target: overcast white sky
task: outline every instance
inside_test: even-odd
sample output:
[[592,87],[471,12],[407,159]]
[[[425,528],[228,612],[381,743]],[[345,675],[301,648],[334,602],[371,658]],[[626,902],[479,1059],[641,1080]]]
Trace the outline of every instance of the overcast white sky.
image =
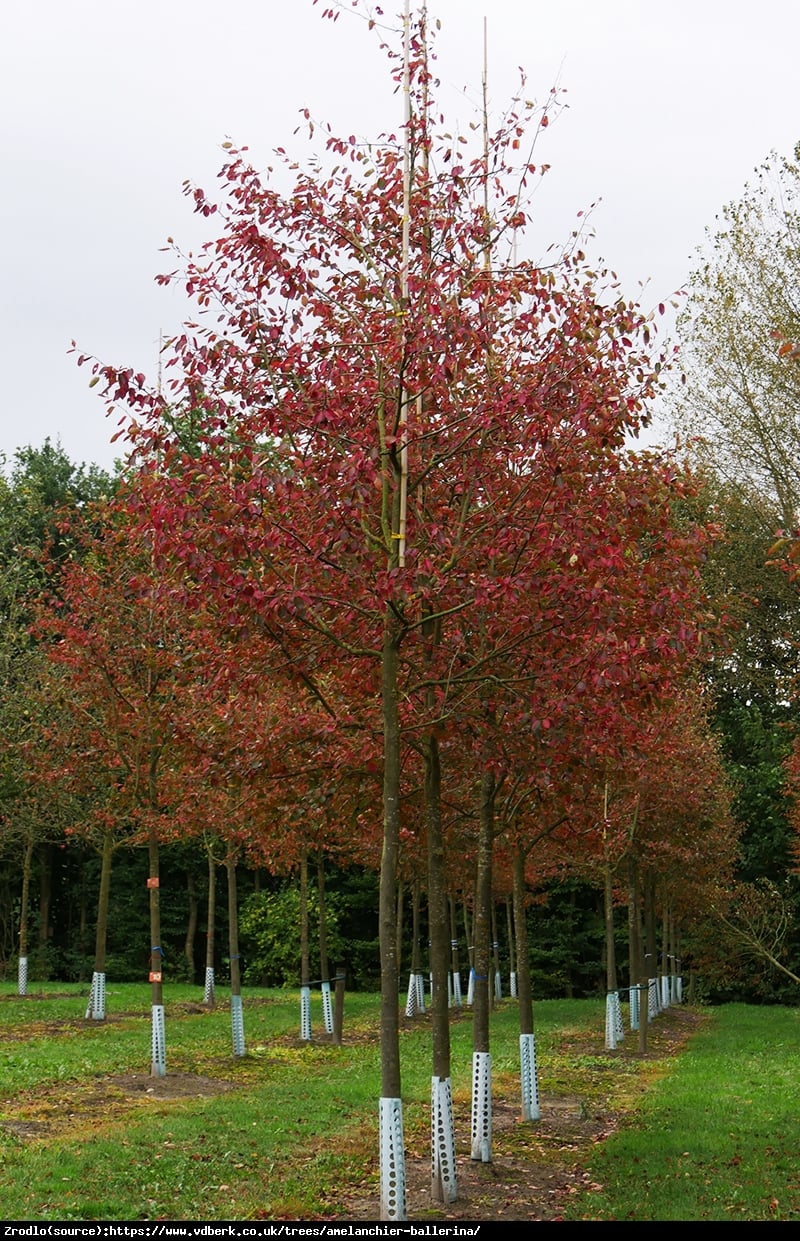
[[[302,135],[292,136],[304,106],[339,132],[371,138],[399,127],[399,105],[374,38],[360,20],[344,12],[335,24],[321,19],[326,0],[126,0],[4,0],[0,49],[0,158],[3,226],[0,247],[2,409],[0,450],[9,460],[17,447],[58,438],[73,460],[109,465],[123,450],[109,441],[115,427],[68,350],[73,337],[82,351],[156,375],[159,336],[175,330],[185,312],[176,294],[156,288],[154,276],[171,264],[159,251],[170,234],[187,250],[213,234],[214,221],[196,220],[180,188],[188,178],[213,192],[226,138],[248,145],[256,165],[266,164],[279,144],[303,157],[309,151]],[[538,158],[552,164],[539,195],[538,239],[561,243],[575,226],[577,213],[601,198],[593,217],[596,249],[620,275],[625,291],[650,307],[684,284],[696,249],[724,203],[738,197],[752,171],[773,149],[788,155],[800,137],[800,2],[791,0],[493,0],[428,0],[429,16],[442,19],[437,65],[442,106],[465,122],[480,95],[484,16],[488,17],[489,97],[497,111],[518,86],[517,65],[526,69],[528,96],[543,101],[553,84],[563,87],[568,108],[550,129]],[[402,0],[382,0],[387,19],[402,10]]]

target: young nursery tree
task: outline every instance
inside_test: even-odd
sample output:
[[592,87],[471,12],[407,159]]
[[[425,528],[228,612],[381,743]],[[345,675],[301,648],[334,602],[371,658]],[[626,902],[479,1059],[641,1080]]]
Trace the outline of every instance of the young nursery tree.
[[[516,258],[530,216],[529,195],[542,169],[533,163],[533,146],[555,106],[516,100],[493,134],[479,125],[476,149],[447,132],[435,102],[424,23],[407,21],[405,49],[389,53],[407,105],[403,132],[374,144],[326,135],[327,155],[305,171],[278,151],[294,181],[288,191],[249,165],[245,151],[229,147],[220,204],[190,186],[198,212],[221,220],[217,238],[162,281],[183,280],[200,318],[166,346],[170,391],[154,390],[130,370],[94,364],[110,401],[128,406],[139,471],[129,476],[128,511],[152,536],[154,565],[178,565],[185,590],[213,598],[220,611],[243,616],[271,649],[270,663],[295,690],[298,723],[304,710],[365,753],[379,741],[383,780],[383,829],[379,912],[382,991],[381,1218],[405,1216],[396,915],[404,746],[413,739],[426,758],[429,822],[436,830],[438,730],[457,723],[478,761],[489,842],[496,776],[489,739],[501,719],[497,704],[514,682],[534,684],[539,665],[524,668],[524,651],[566,650],[566,618],[592,603],[590,586],[610,520],[607,479],[620,471],[627,434],[639,428],[662,362],[649,356],[647,324],[572,255],[549,270]],[[434,1076],[445,1087],[434,1105],[447,1110],[450,1044],[440,1028]],[[170,407],[193,410],[192,443],[175,433]],[[452,1195],[448,1168],[433,1174],[441,1194]],[[549,724],[536,698],[538,726]],[[452,1129],[446,1113],[436,1132]]]

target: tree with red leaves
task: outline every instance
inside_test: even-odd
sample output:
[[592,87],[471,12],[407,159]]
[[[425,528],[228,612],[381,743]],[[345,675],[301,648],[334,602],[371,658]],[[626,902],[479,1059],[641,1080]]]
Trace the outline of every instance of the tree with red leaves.
[[[150,533],[155,567],[181,573],[185,588],[253,626],[284,681],[296,689],[296,723],[316,728],[320,718],[358,754],[380,745],[383,815],[380,899],[382,1080],[381,1089],[381,1218],[405,1218],[395,901],[400,847],[404,745],[412,741],[425,758],[432,907],[435,1133],[451,1133],[446,903],[437,893],[443,853],[438,841],[439,736],[451,727],[476,758],[488,846],[498,777],[492,746],[508,701],[526,702],[530,732],[547,730],[567,699],[584,698],[637,664],[640,648],[627,626],[624,640],[606,605],[616,573],[652,582],[649,557],[631,560],[631,538],[615,531],[635,516],[640,548],[670,486],[661,469],[640,472],[638,496],[625,488],[625,438],[640,426],[664,359],[650,357],[648,323],[571,255],[547,270],[514,256],[530,217],[534,140],[554,107],[518,101],[476,150],[447,134],[435,106],[425,30],[409,24],[405,54],[395,53],[395,77],[409,101],[401,142],[391,135],[376,146],[329,137],[327,162],[304,170],[286,160],[295,183],[285,192],[249,165],[245,151],[230,148],[219,204],[192,188],[197,212],[220,221],[218,237],[163,282],[181,281],[198,306],[199,320],[167,344],[165,373],[177,375],[165,393],[126,369],[95,365],[110,401],[127,405],[138,466],[126,497],[131,517]],[[434,1192],[444,1199],[455,1195],[455,1174],[446,1145],[434,1152]],[[690,631],[670,639],[665,612],[653,650],[692,640]],[[192,443],[176,432],[175,409],[192,418]],[[589,637],[575,644],[576,626]]]
[[151,539],[125,522],[125,513],[112,502],[95,513],[95,531],[86,533],[81,558],[62,567],[58,592],[41,612],[37,624],[39,634],[47,639],[47,655],[60,669],[59,686],[72,715],[70,725],[53,735],[50,756],[57,756],[57,773],[68,788],[94,794],[93,811],[83,829],[101,832],[106,863],[102,889],[107,900],[112,835],[122,826],[130,842],[146,843],[149,855],[150,959],[153,1028],[151,1074],[160,1076],[166,1072],[159,881],[159,841],[180,834],[172,815],[183,776],[178,745],[182,687],[197,674],[187,613],[168,582],[153,572]]

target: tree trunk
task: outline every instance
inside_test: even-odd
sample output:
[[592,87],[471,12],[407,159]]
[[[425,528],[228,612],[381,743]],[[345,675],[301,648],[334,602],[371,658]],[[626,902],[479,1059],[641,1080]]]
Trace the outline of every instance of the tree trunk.
[[490,1000],[492,1005],[501,998],[501,972],[499,950],[499,938],[496,903],[492,899],[491,906],[492,965]]
[[648,983],[654,979],[657,983],[658,969],[658,942],[656,918],[656,880],[653,872],[648,870],[642,888],[642,892],[644,911],[645,940],[645,965]]
[[382,656],[382,708],[384,739],[383,811],[384,823],[379,896],[379,931],[381,982],[381,1096],[380,1105],[381,1219],[405,1221],[406,1217],[406,1185],[403,1137],[399,1038],[398,967],[396,908],[400,830],[400,789],[401,755],[398,698],[399,650],[401,631],[392,610],[387,607],[384,625]]
[[163,954],[161,943],[159,853],[159,843],[155,825],[151,820],[148,837],[149,873],[148,884],[151,944],[150,958],[151,1008],[152,1025],[151,1076],[164,1076],[166,1072],[166,1054],[162,980]]
[[533,1034],[533,1002],[525,907],[525,853],[520,845],[514,851],[513,866],[513,903],[517,972],[517,982],[520,1034]]
[[462,904],[463,916],[467,946],[468,960],[470,968],[474,968],[474,893],[476,885],[473,883],[473,908],[470,909],[467,898],[466,892],[464,892]]
[[517,992],[517,975],[513,913],[512,909],[513,897],[507,897],[505,902],[507,939],[509,954],[509,992],[512,998],[516,998]]
[[214,970],[215,966],[215,926],[216,904],[216,864],[213,853],[213,842],[206,840],[206,845],[208,868],[208,886],[205,979],[204,1002],[208,1008],[213,1009],[216,1005],[216,995]]
[[184,954],[187,966],[187,972],[190,982],[195,982],[195,944],[198,921],[198,898],[194,874],[191,869],[187,873],[187,890],[189,911],[184,948]]
[[604,912],[606,956],[606,980],[608,992],[613,993],[618,992],[618,979],[616,961],[614,922],[613,887],[611,868],[607,862],[604,869]]
[[453,998],[454,1007],[460,1008],[462,1002],[460,968],[457,926],[457,912],[455,898],[451,895],[449,899],[450,930],[451,940],[451,967]]
[[631,993],[632,1003],[635,988],[638,999],[638,1048],[641,1053],[647,1052],[648,998],[648,978],[643,949],[641,928],[639,876],[637,860],[631,852],[628,859],[629,885],[629,942]]
[[621,1013],[616,959],[612,870],[607,858],[604,865],[603,913],[605,932],[606,1009],[606,1028],[605,1047],[611,1050],[616,1049],[618,1043],[624,1036]]
[[491,1069],[489,1023],[490,1004],[489,983],[491,958],[492,863],[496,782],[494,774],[486,770],[481,778],[476,890],[476,899],[473,922],[474,936],[473,1062],[472,1121],[471,1159],[475,1161],[491,1162]]
[[18,994],[22,996],[27,995],[28,967],[28,921],[30,898],[30,889],[34,849],[34,840],[32,835],[27,840],[23,856],[22,881],[20,904],[19,927],[19,943]]
[[402,955],[403,929],[405,886],[401,879],[397,884],[396,901],[396,920],[395,933],[397,949],[397,962],[398,976],[400,976]]
[[39,900],[38,937],[39,955],[41,959],[41,965],[49,979],[49,947],[52,940],[51,908],[52,902],[53,874],[53,849],[51,844],[43,844],[39,850]]
[[540,1118],[540,1108],[534,1030],[533,1002],[525,904],[525,853],[519,845],[514,852],[513,865],[513,921],[515,937],[517,976],[517,995],[519,1011],[521,1083],[521,1115],[523,1121],[534,1121]]
[[438,739],[432,731],[428,736],[425,755],[425,794],[428,852],[428,922],[430,945],[430,964],[432,977],[431,1014],[433,1048],[432,1067],[432,1196],[436,1201],[453,1202],[457,1196],[457,1188],[451,1078],[448,989],[449,939],[444,840],[441,811],[441,771]]
[[236,870],[237,857],[235,851],[229,850],[226,859],[228,897],[228,931],[230,968],[232,1039],[234,1056],[244,1056],[245,1051],[241,983],[241,964],[238,935],[238,904]]
[[662,947],[660,957],[659,979],[661,988],[661,996],[662,1006],[669,1005],[670,971],[669,911],[665,899],[662,915]]
[[300,945],[301,967],[301,986],[308,986],[310,982],[310,948],[308,900],[308,865],[307,850],[304,846],[301,851],[300,872]]
[[301,1039],[308,1042],[311,1038],[310,989],[310,947],[308,900],[308,867],[307,850],[304,846],[301,850],[300,875],[300,936],[301,1000]]
[[422,980],[421,961],[421,887],[418,877],[415,877],[412,888],[412,937],[410,975],[406,1011],[406,1017],[412,1017],[424,1011],[424,985]]
[[324,1028],[328,1035],[333,1035],[334,1029],[334,1018],[331,992],[327,932],[324,856],[320,851],[317,861],[317,884],[319,913],[318,926],[320,969],[321,991],[322,995]]
[[319,940],[320,974],[322,982],[330,982],[330,972],[327,937],[327,928],[324,859],[320,852],[317,863],[317,885],[319,913],[318,936]]
[[107,950],[108,918],[110,899],[110,887],[114,846],[113,831],[109,828],[104,831],[101,853],[101,864],[96,923],[94,969],[91,991],[86,1016],[95,1020],[105,1020],[105,971]]

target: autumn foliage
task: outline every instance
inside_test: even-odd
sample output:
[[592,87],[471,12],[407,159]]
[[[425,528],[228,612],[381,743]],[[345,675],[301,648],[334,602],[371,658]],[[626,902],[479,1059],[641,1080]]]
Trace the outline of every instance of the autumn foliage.
[[[433,822],[419,801],[438,797],[434,766],[451,794],[444,826],[450,876],[475,845],[452,806],[474,815],[482,781],[490,780],[496,808],[510,791],[514,833],[534,832],[542,805],[559,825],[561,857],[589,858],[597,840],[578,807],[578,788],[593,805],[605,782],[626,789],[650,779],[647,849],[657,861],[664,833],[679,833],[665,856],[675,869],[692,857],[690,817],[669,818],[666,748],[677,749],[676,718],[658,720],[655,704],[677,702],[705,648],[710,620],[698,573],[711,533],[682,515],[694,481],[669,454],[631,454],[627,445],[644,422],[666,358],[653,350],[653,325],[572,250],[547,267],[522,258],[533,187],[542,172],[532,154],[555,106],[516,100],[493,134],[476,127],[476,146],[448,134],[436,107],[427,36],[416,27],[405,64],[391,52],[395,79],[408,87],[410,105],[404,129],[376,144],[329,136],[320,160],[303,169],[279,150],[280,173],[252,168],[244,148],[229,147],[216,200],[195,186],[186,190],[217,236],[160,280],[181,285],[197,307],[197,318],[164,347],[164,388],[129,370],[91,363],[109,402],[120,409],[133,452],[120,510],[134,543],[147,548],[157,607],[178,607],[183,617],[153,659],[169,659],[181,720],[171,724],[177,749],[218,789],[231,780],[268,809],[277,771],[296,797],[325,785],[330,843],[344,848],[344,825],[358,822],[376,865],[382,855],[382,945],[388,1045],[397,990],[392,895],[403,859]],[[267,858],[300,847],[304,830],[272,843],[269,812],[251,814],[251,847]],[[388,1065],[383,1093],[400,1093],[397,1065]],[[382,788],[383,832],[374,830]]]

